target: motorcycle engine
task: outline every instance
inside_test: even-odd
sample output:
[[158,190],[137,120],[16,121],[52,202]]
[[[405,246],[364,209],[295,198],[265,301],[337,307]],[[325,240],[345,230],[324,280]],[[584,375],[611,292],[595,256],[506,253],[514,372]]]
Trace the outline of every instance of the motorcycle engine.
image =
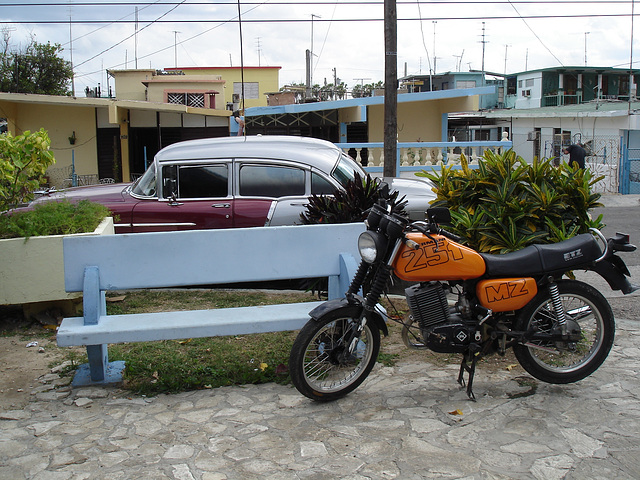
[[414,320],[418,323],[426,347],[433,351],[441,353],[461,353],[467,350],[473,338],[475,328],[465,323],[459,314],[452,312],[447,301],[446,293],[440,282],[430,282],[428,283],[415,285],[405,290],[407,302]]

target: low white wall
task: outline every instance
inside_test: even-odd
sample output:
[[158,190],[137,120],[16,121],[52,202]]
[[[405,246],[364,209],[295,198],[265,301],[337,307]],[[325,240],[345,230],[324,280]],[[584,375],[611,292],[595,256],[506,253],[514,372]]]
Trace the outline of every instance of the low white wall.
[[[69,293],[65,292],[64,275],[63,248],[63,239],[65,235],[39,237],[6,239],[0,240],[0,305],[16,305],[37,302],[72,299],[82,295],[77,293]],[[101,235],[114,234],[113,218],[109,217],[104,219],[94,232],[74,235],[72,236]]]

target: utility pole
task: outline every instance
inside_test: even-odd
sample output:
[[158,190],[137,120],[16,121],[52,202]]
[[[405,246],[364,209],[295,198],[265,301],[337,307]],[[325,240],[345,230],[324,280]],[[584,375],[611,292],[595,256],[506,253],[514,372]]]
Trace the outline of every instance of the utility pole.
[[505,44],[505,51],[504,68],[504,73],[506,76],[507,68],[507,57],[508,47],[512,46],[511,45]]
[[[72,18],[70,14],[69,28],[70,48],[69,47],[70,53],[70,64],[72,72],[71,82],[72,96],[75,97],[75,76],[73,68],[73,49],[72,26]],[[8,47],[8,38],[5,33],[5,39],[7,39],[6,43]]]
[[333,77],[334,75],[333,84],[333,100],[336,100],[337,90],[337,81],[338,83],[337,74],[337,70],[334,66],[333,71]]
[[137,62],[138,58],[137,54],[138,48],[138,8],[136,5],[135,10],[135,28],[134,49],[135,69],[137,70],[138,66]]
[[395,0],[384,0],[385,64],[384,141],[384,156],[383,177],[396,177],[397,150],[397,36],[397,13]]
[[436,27],[437,21],[433,20],[435,21],[432,21],[433,25],[433,71],[434,75],[437,75],[436,60]]
[[485,44],[487,43],[485,39],[485,22],[482,22],[482,42],[481,40],[482,46],[482,63],[481,67],[482,73],[482,84],[484,87],[485,81]]
[[309,84],[307,85],[307,89],[312,95],[313,89],[313,47],[314,40],[313,21],[314,17],[317,18],[321,18],[320,16],[315,14],[311,14],[311,45],[309,57],[309,72],[308,76]]
[[177,34],[181,32],[178,31],[173,31],[174,35],[174,67],[177,68]]
[[587,35],[591,33],[589,32],[585,32],[584,35],[584,65],[587,66]]

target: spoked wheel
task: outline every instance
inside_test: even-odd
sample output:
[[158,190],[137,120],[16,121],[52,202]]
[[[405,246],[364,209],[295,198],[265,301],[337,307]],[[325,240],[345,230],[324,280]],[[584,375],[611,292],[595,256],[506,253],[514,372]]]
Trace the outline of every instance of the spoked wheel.
[[292,382],[299,392],[311,399],[319,401],[331,401],[343,397],[359,386],[366,378],[374,366],[380,347],[380,333],[374,325],[365,325],[351,353],[349,348],[354,326],[359,322],[358,309],[344,308],[329,312],[317,320],[310,320],[302,329],[294,342],[290,356],[289,365]]
[[[558,282],[559,295],[566,314],[567,323],[572,333],[569,339],[533,340],[525,344],[514,346],[515,355],[522,367],[533,376],[544,382],[560,384],[576,382],[593,373],[605,360],[613,344],[615,332],[615,325],[612,311],[606,299],[594,288],[582,282],[570,280]],[[557,319],[547,290],[541,292],[520,312],[515,326],[516,330],[525,331],[532,329],[539,333],[558,333]]]

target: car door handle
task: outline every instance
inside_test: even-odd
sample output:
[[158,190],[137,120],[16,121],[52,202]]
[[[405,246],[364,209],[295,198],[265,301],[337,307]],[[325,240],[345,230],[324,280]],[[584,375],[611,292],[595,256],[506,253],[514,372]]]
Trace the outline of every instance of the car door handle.
[[290,202],[290,205],[295,206],[305,206],[309,203],[304,201],[303,201],[301,202]]
[[213,204],[212,207],[215,208],[230,208],[231,205],[229,203],[225,203],[223,204]]

